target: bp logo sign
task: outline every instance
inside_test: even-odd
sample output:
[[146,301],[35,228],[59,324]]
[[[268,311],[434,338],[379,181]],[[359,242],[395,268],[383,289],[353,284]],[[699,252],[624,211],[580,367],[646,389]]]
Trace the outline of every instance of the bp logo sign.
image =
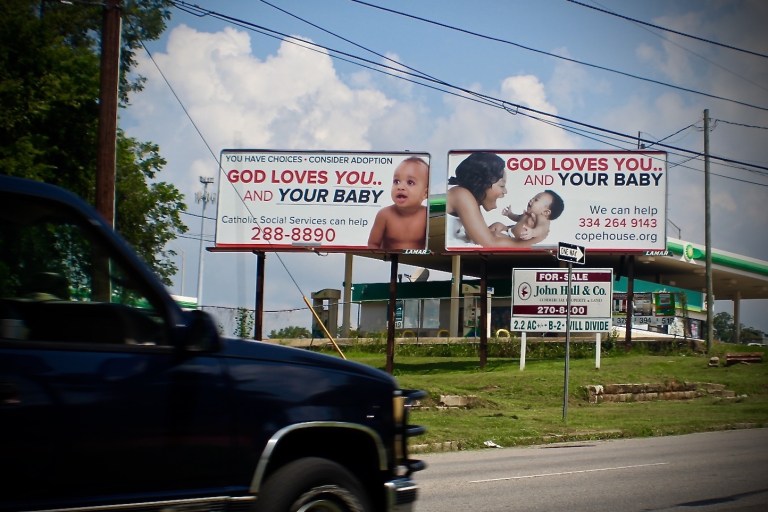
[[690,263],[695,263],[695,260],[703,259],[704,255],[704,251],[696,248],[690,243],[686,243],[683,249],[682,259]]
[[692,260],[694,257],[694,249],[692,245],[687,243],[684,249],[684,255],[687,260]]

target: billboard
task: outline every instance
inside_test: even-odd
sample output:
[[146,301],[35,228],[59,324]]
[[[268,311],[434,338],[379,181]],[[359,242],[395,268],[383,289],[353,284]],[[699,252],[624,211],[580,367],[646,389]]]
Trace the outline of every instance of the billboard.
[[634,252],[666,249],[666,203],[667,165],[666,152],[657,151],[484,151],[450,151],[448,157],[448,178],[446,194],[446,250],[473,252],[535,251],[556,248],[560,242],[582,246],[589,250]]
[[[517,268],[513,270],[512,285],[512,315],[510,327],[512,331],[541,332],[565,332],[567,327],[566,320],[569,313],[568,301],[569,289],[569,270],[561,268],[541,269],[525,269]],[[600,332],[609,330],[611,322],[613,271],[609,269],[583,269],[571,271],[570,302],[570,332]]]
[[215,247],[220,250],[252,250],[283,251],[316,248],[325,251],[359,251],[364,250],[393,252],[427,249],[429,170],[430,156],[426,153],[397,152],[392,153],[330,151],[285,151],[228,149],[221,152],[221,175],[219,181]]

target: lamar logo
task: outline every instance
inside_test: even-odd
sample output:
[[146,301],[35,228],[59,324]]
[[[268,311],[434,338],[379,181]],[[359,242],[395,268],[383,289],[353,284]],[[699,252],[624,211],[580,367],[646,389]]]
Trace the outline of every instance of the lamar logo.
[[669,250],[649,250],[651,251],[647,251],[643,254],[646,256],[671,256],[671,254]]
[[428,255],[432,252],[428,249],[407,249],[403,251],[403,254],[408,255]]

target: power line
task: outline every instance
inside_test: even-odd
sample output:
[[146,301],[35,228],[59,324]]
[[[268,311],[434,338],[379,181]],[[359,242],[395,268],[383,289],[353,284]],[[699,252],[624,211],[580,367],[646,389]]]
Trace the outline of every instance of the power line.
[[[453,85],[416,70],[412,72],[375,62],[368,59],[312,42],[297,38],[250,22],[196,6],[192,6],[182,1],[172,1],[173,5],[186,12],[200,16],[209,16],[270,37],[276,37],[313,51],[325,50],[334,58],[422,86],[501,109],[513,114],[523,114],[535,120],[551,123],[536,116],[543,116],[621,138],[634,144],[638,141],[655,145],[671,150],[699,157],[702,153],[670,145],[603,128],[510,102]],[[768,171],[768,167],[738,161],[710,154],[709,158],[726,163],[754,167]],[[462,92],[460,94],[424,83],[418,80],[425,80]],[[390,10],[356,0],[351,0],[385,10]],[[378,55],[379,54],[359,45],[356,45]],[[740,180],[726,176],[721,176],[725,178]],[[413,79],[401,76],[410,75]],[[459,32],[465,30],[456,28]],[[423,20],[435,24],[429,20]],[[325,31],[334,35],[331,31]],[[335,36],[345,40],[340,36]]]
[[[202,133],[168,80],[142,40],[139,40],[143,48],[153,63],[185,114],[197,132],[199,136],[216,162],[218,170],[221,171],[221,162],[215,154]],[[306,294],[296,280],[285,262],[278,251],[275,255],[298,291],[302,296],[306,297]],[[180,238],[190,238],[202,241],[215,242],[215,240],[207,239],[203,239],[204,235],[202,232],[200,237],[195,237],[179,235]],[[244,203],[247,211],[253,216],[253,213],[248,205]],[[170,2],[178,8],[177,2]],[[180,9],[191,14],[193,13],[184,9]],[[204,13],[203,15],[209,15],[209,13]]]
[[734,122],[729,121],[720,119],[713,120],[717,123],[723,123],[738,126],[756,129],[768,130],[768,127],[764,126],[751,125],[742,123]]
[[566,0],[566,1],[588,8],[630,21],[657,29],[665,31],[696,40],[740,52],[764,58],[768,58],[768,55],[722,43],[705,38],[700,37],[646,22],[594,6],[583,3],[576,0]]
[[511,41],[475,32],[407,13],[369,3],[362,0],[351,0],[351,1],[395,14],[471,35],[481,38],[510,45],[533,52],[545,55],[577,64],[644,81],[698,95],[733,103],[760,110],[768,111],[768,107],[761,106],[700,91],[633,74],[559,55],[530,47]]
[[[722,65],[703,55],[684,46],[660,33],[654,31],[646,27],[641,27],[642,29],[658,38],[662,39],[670,44],[675,46],[680,49],[693,55],[713,66],[718,68],[760,89],[768,91],[768,88],[761,84],[729,68]],[[642,24],[639,21],[638,24]]]
[[[335,59],[403,80],[448,94],[480,103],[503,108],[507,108],[502,101],[488,97],[481,98],[479,94],[473,91],[457,87],[430,76],[430,75],[404,65],[365,47],[357,45],[367,51],[396,64],[401,67],[388,66],[368,59],[302,39],[240,19],[196,6],[189,5],[182,1],[178,2],[172,1],[172,4],[181,10],[197,17],[209,16],[253,32],[302,47],[302,48],[324,54],[328,53]],[[403,77],[403,74],[423,79],[456,89],[475,98],[471,98],[461,94]],[[331,32],[325,31],[346,41],[346,39]],[[403,68],[413,71],[412,73],[406,72]],[[383,71],[380,67],[391,71]],[[301,17],[296,18],[305,21]]]
[[[201,240],[201,236],[189,235],[185,235],[179,234],[178,233],[177,238],[181,238],[199,241]],[[214,243],[216,241],[212,238],[203,236],[203,238],[202,236],[203,241]]]
[[[625,142],[621,139],[597,134],[584,129],[572,127],[565,124],[551,121],[526,114],[520,114],[537,121],[545,123],[563,130],[603,144],[612,147],[623,150],[631,149],[618,144],[608,142],[611,140]],[[700,160],[705,154],[701,152],[694,152],[692,155],[679,162],[668,162],[670,168],[675,167],[680,167],[697,172],[704,172],[700,169],[683,164],[689,161],[694,160]],[[711,176],[716,176],[722,178],[754,185],[768,187],[768,184],[759,183],[727,175],[711,172]],[[742,170],[759,174],[765,177],[765,173],[755,170],[739,166],[721,163],[722,166]],[[680,132],[695,126],[692,124],[675,132],[661,140],[669,138]],[[673,151],[667,151],[668,155],[678,156],[682,157],[682,155]],[[643,148],[648,149],[649,145]]]
[[437,79],[397,61],[383,54],[379,53],[342,36],[326,29],[316,24],[294,14],[271,3],[266,0],[259,0],[263,3],[279,11],[300,21],[337,38],[354,46],[364,50],[385,60],[406,68],[417,73],[422,76],[435,80]]
[[[662,147],[690,154],[698,154],[697,152],[649,140],[639,139],[632,135],[610,130],[542,111],[473,91],[431,77],[427,74],[418,71],[414,73],[375,62],[371,60],[309,41],[298,39],[292,36],[236,18],[196,6],[190,7],[185,2],[173,1],[173,5],[182,4],[206,15],[235,24],[243,28],[261,33],[262,30],[275,34],[290,42],[303,46],[310,45],[334,54],[340,54],[355,60],[340,59],[363,67],[417,84],[453,94],[440,88],[425,84],[419,81],[403,78],[403,74],[442,85],[473,96],[469,98],[458,93],[458,96],[502,109],[518,115],[522,110],[582,126],[593,130],[600,131],[631,140],[655,144]],[[768,167],[764,167],[737,161],[722,157],[710,155],[710,159],[714,159],[726,162],[757,167],[768,171]],[[361,61],[371,65],[362,65],[355,61]],[[380,67],[394,72],[382,71]],[[360,3],[366,3],[359,0],[351,0]],[[333,58],[340,58],[333,54]],[[254,31],[253,26],[259,29]]]
[[217,220],[216,218],[207,216],[204,217],[202,215],[193,213],[192,212],[182,211],[181,214],[187,215],[199,218],[203,217],[203,218],[207,220]]
[[644,149],[647,149],[656,144],[664,141],[688,129],[695,126],[695,124],[692,124],[680,129],[673,133],[657,141],[652,143],[649,145],[644,147]]
[[218,163],[218,159],[197,125],[188,112],[184,104],[179,97],[149,50],[141,39],[138,39],[142,47],[154,65],[160,75],[177,101],[194,128],[211,154]]

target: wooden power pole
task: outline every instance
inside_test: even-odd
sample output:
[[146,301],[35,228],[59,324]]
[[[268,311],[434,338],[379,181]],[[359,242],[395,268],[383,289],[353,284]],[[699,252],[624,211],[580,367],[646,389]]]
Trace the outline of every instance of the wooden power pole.
[[95,206],[110,225],[114,226],[117,124],[121,23],[121,8],[118,0],[105,0],[101,41],[100,85],[98,131],[96,170],[96,189]]
[[711,187],[709,151],[709,109],[704,109],[704,157],[705,191],[705,242],[706,250],[705,263],[707,314],[706,339],[707,354],[712,354],[714,329],[713,323],[714,319],[714,296],[713,291],[712,258],[711,221],[710,191]]

